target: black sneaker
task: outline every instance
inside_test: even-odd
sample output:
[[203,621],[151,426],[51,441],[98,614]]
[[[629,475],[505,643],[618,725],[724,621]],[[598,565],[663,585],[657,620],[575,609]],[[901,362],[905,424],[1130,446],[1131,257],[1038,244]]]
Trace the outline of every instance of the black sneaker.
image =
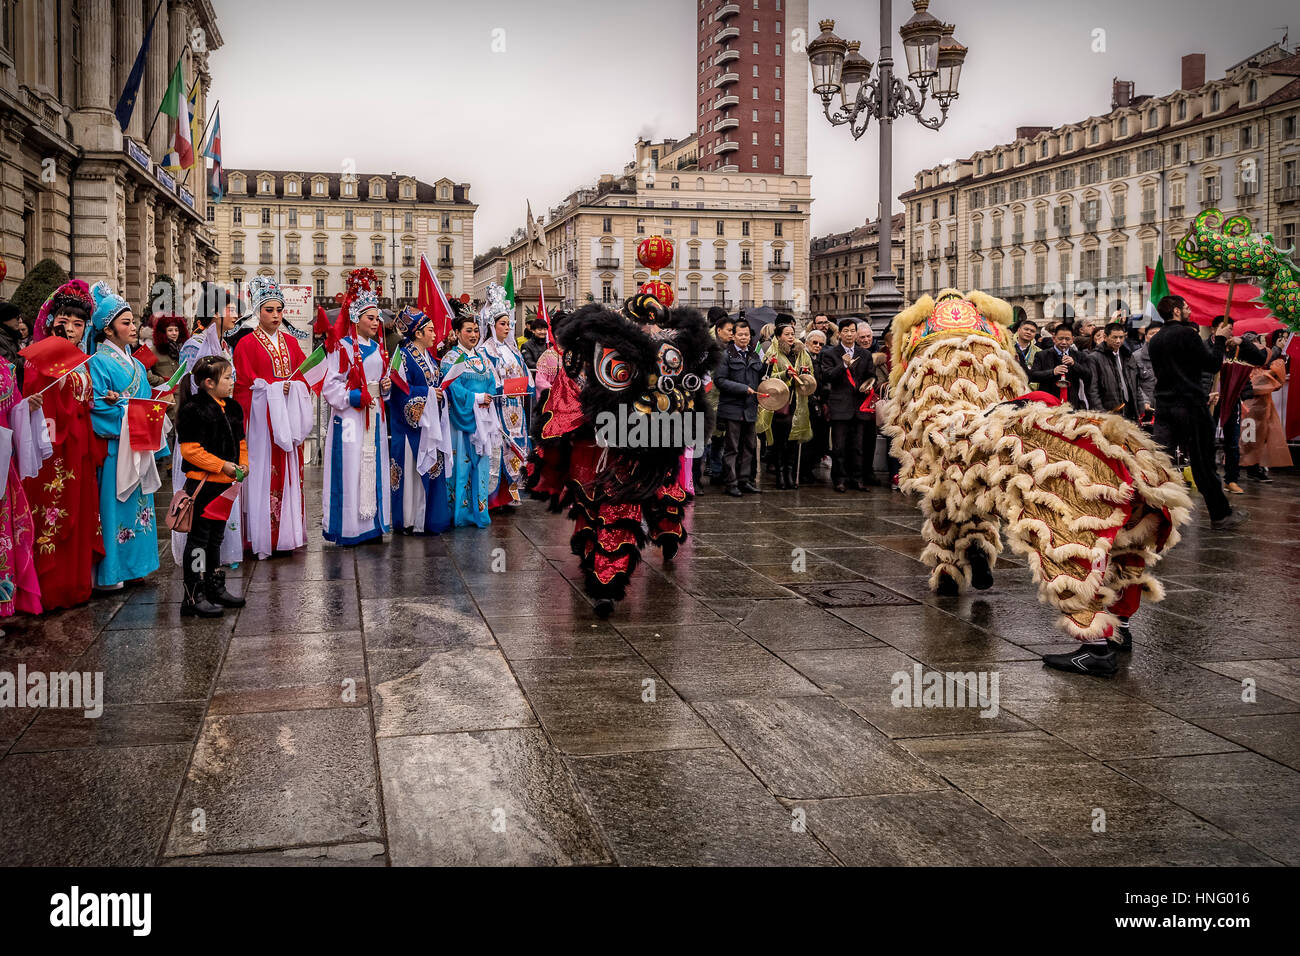
[[1114,675],[1118,669],[1117,654],[1106,645],[1096,645],[1084,644],[1077,650],[1068,653],[1044,655],[1042,659],[1046,666],[1067,672],[1108,677]]
[[744,495],[736,485],[727,486],[726,494],[733,497],[741,497]]
[[1120,624],[1115,627],[1113,635],[1109,642],[1112,648],[1117,651],[1127,653],[1132,651],[1133,643],[1132,634],[1130,628],[1127,624]]
[[1229,530],[1239,526],[1245,522],[1249,516],[1250,512],[1246,509],[1242,508],[1236,508],[1226,516],[1220,519],[1211,522],[1211,526],[1212,530],[1217,531]]

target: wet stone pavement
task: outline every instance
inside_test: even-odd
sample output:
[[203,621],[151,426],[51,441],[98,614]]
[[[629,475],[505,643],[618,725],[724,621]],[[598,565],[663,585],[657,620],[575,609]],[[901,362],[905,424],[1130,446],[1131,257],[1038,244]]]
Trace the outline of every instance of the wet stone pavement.
[[[231,578],[249,605],[217,621],[180,623],[180,575],[170,561],[147,583],[42,620],[4,621],[0,671],[103,671],[106,703],[97,720],[69,710],[0,710],[0,863],[16,864],[215,865],[623,864],[950,865],[1300,864],[1300,478],[1282,477],[1239,498],[1255,515],[1240,533],[1212,534],[1202,508],[1162,570],[1169,597],[1135,617],[1135,652],[1111,681],[1045,671],[1038,656],[1063,646],[1018,557],[999,562],[994,591],[950,600],[927,593],[916,508],[887,490],[835,495],[824,485],[733,500],[707,488],[691,509],[692,538],[670,566],[652,553],[611,621],[594,617],[568,550],[569,523],[531,501],[487,528],[339,550],[313,535],[305,554],[243,565]],[[997,678],[998,707],[894,707],[894,675],[919,669]],[[308,472],[313,525],[319,529],[319,471]]]

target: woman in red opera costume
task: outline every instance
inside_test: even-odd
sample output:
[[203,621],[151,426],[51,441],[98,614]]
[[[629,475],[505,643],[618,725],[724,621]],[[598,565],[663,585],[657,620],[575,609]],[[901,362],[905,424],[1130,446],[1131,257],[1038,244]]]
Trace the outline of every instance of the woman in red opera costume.
[[[103,459],[102,443],[95,439],[90,419],[91,382],[87,366],[83,364],[54,385],[66,362],[53,367],[40,359],[27,359],[24,394],[29,398],[45,390],[41,398],[53,451],[37,475],[22,482],[33,518],[36,573],[40,581],[41,603],[46,611],[82,604],[91,598],[93,565],[104,553],[100,527],[96,469]],[[93,307],[88,287],[80,280],[73,280],[56,290],[39,314],[34,338],[59,337],[75,346],[82,341]]]
[[[276,434],[274,424],[290,418],[277,413],[283,408],[291,412],[307,402],[307,386],[300,378],[291,384],[290,380],[306,359],[296,339],[281,329],[284,301],[278,284],[264,277],[256,277],[249,285],[251,310],[259,325],[239,340],[234,351],[236,378],[234,396],[243,409],[250,450],[250,478],[243,491],[245,545],[263,560],[275,552],[290,551],[305,545],[305,505],[302,482],[304,459],[300,435]],[[298,431],[281,424],[281,431]],[[269,474],[263,471],[269,455]],[[274,422],[271,410],[277,410]]]

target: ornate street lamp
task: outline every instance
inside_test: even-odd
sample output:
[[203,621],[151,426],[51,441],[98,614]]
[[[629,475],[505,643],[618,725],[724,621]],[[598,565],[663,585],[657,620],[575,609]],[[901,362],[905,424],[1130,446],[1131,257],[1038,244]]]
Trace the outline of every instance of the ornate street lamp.
[[[860,42],[843,40],[834,34],[835,20],[820,20],[821,34],[807,46],[814,91],[821,97],[826,117],[832,125],[847,125],[855,139],[861,138],[873,117],[880,122],[878,263],[872,289],[865,297],[872,315],[890,317],[902,308],[903,297],[897,288],[892,263],[892,121],[908,114],[929,129],[937,130],[945,123],[951,103],[957,98],[960,74],[968,49],[954,39],[954,26],[942,22],[928,12],[930,0],[912,0],[914,14],[898,31],[904,47],[910,84],[894,75],[891,43],[892,24],[889,0],[880,0],[881,53],[877,67],[859,53]],[[930,96],[938,104],[940,115],[928,117],[922,115]]]

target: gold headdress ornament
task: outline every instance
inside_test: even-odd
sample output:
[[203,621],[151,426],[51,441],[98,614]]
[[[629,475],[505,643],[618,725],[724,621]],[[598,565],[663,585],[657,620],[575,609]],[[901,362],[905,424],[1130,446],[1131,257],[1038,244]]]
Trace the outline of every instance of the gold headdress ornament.
[[948,288],[939,292],[937,300],[926,295],[894,318],[891,347],[894,372],[892,377],[896,381],[912,356],[921,346],[938,338],[977,335],[984,336],[1007,348],[1010,340],[1007,330],[1013,319],[1013,309],[1007,302],[974,289],[963,296],[957,289]]

